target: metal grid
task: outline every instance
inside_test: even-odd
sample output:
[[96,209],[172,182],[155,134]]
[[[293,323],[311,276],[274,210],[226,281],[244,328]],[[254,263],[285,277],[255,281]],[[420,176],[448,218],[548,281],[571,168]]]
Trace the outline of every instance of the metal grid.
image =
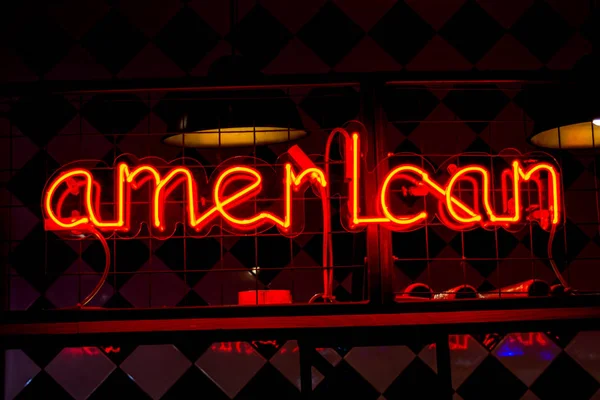
[[[60,102],[63,107],[74,111],[70,122],[40,149],[46,156],[42,175],[29,189],[41,195],[43,183],[66,165],[77,166],[80,160],[99,160],[85,164],[102,185],[101,210],[108,210],[104,218],[111,219],[115,204],[112,167],[116,160],[155,157],[185,165],[194,173],[202,170],[208,176],[227,159],[241,156],[260,171],[283,171],[283,163],[277,158],[297,143],[306,153],[315,155],[315,163],[322,168],[325,139],[330,130],[343,120],[356,118],[359,108],[357,88],[349,87],[326,89],[300,87],[277,90],[283,98],[299,110],[308,136],[298,141],[273,145],[232,148],[200,149],[168,146],[162,142],[167,128],[164,121],[172,117],[170,104],[185,101],[199,103],[198,99],[183,92],[156,91],[125,93],[110,93],[56,96],[46,99],[14,99],[7,103],[12,109],[9,132],[2,138],[9,147],[7,175],[19,172],[14,161],[30,141],[16,126],[22,123],[28,102],[40,109],[39,101]],[[284,238],[275,228],[251,231],[242,236],[227,232],[219,220],[207,236],[201,237],[184,224],[177,225],[167,240],[157,239],[145,224],[137,235],[111,236],[108,240],[111,256],[111,266],[107,281],[112,292],[103,290],[90,305],[117,307],[209,305],[237,304],[237,291],[264,289],[286,289],[291,291],[294,302],[305,302],[323,290],[320,242],[323,234],[321,201],[309,187],[304,198],[306,216],[303,230],[294,237]],[[65,297],[82,301],[102,272],[105,258],[99,241],[93,236],[83,239],[50,232],[22,237],[15,235],[13,223],[9,225],[2,243],[13,250],[9,256],[9,263],[18,266],[8,271],[9,301],[19,289],[18,284],[24,276],[41,293],[54,290],[58,279],[69,281],[68,288],[72,293],[54,302],[48,295],[43,308],[65,307]],[[332,198],[333,224],[330,235],[334,248],[334,291],[339,301],[361,301],[365,293],[364,233],[351,234],[342,229],[336,214],[342,199]],[[8,220],[14,219],[16,209],[39,211],[41,201],[24,202],[11,192],[3,205]],[[19,244],[36,242],[33,247],[43,251],[43,257],[34,258],[42,265],[32,265],[29,271],[25,271]],[[255,209],[264,208],[262,204],[278,201],[280,183],[274,177],[264,186],[269,195],[251,200]],[[184,190],[176,189],[169,198],[169,209],[181,208],[180,221],[186,221]],[[349,108],[332,116],[318,109],[326,103],[343,103]],[[132,207],[144,207],[145,197],[150,200],[150,190],[145,190],[133,203]],[[201,105],[219,101],[219,97],[205,97],[199,101]],[[258,109],[263,98],[245,95],[244,100],[258,103]],[[9,304],[9,309],[18,309],[19,305]],[[214,125],[218,127],[220,122],[215,118]]]
[[[546,161],[560,168],[562,192],[560,202],[562,209],[560,225],[554,236],[534,221],[526,221],[520,230],[510,232],[504,229],[485,230],[480,227],[466,231],[456,232],[441,223],[439,218],[427,220],[425,226],[410,232],[393,232],[394,290],[404,295],[411,284],[421,283],[431,287],[431,299],[450,290],[467,285],[475,289],[471,296],[509,294],[502,289],[529,280],[539,280],[551,286],[561,283],[551,269],[551,261],[555,262],[572,289],[582,292],[598,292],[597,284],[584,282],[582,271],[595,264],[600,256],[595,246],[599,224],[598,199],[597,152],[593,149],[576,151],[539,149],[530,144],[529,139],[537,130],[532,116],[544,118],[543,109],[562,115],[577,114],[578,102],[570,102],[556,94],[560,89],[582,94],[584,90],[571,87],[565,89],[557,85],[542,86],[545,93],[556,93],[543,99],[530,93],[539,91],[539,86],[519,83],[485,84],[437,84],[388,86],[383,106],[387,115],[387,138],[400,137],[387,145],[390,150],[389,165],[405,162],[421,165],[433,173],[443,173],[450,163],[460,166],[475,164],[487,168],[491,173],[491,189],[493,206],[500,210],[499,170],[507,167],[506,159]],[[415,205],[404,206],[410,210],[430,209],[430,203],[436,199],[425,198]],[[473,186],[467,185],[457,190],[459,197],[464,193],[472,201],[474,194]],[[522,190],[527,204],[537,192],[532,184]],[[399,202],[409,202],[397,188]],[[509,157],[502,153],[507,148],[516,150]],[[552,258],[547,251],[548,241],[552,242]]]

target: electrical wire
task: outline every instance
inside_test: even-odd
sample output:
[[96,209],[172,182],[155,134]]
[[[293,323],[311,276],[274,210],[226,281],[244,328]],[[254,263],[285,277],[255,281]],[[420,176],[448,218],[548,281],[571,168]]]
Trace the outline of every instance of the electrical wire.
[[100,279],[93,290],[82,300],[78,307],[83,307],[87,305],[98,293],[100,291],[106,280],[110,269],[110,251],[106,240],[100,232],[94,228],[89,228],[88,231],[98,239],[102,245],[105,255],[105,265],[103,273]]
[[547,247],[548,258],[554,273],[556,277],[564,289],[564,293],[569,293],[573,291],[568,285],[562,274],[558,268],[555,261],[553,257],[552,247],[556,230],[556,225],[552,223]]

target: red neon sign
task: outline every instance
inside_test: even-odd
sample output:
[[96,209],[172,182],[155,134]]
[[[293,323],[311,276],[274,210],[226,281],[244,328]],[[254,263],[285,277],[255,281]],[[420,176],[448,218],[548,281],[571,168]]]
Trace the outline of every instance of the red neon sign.
[[[249,163],[225,163],[207,180],[201,167],[160,163],[155,159],[146,159],[134,166],[120,160],[113,169],[114,194],[108,210],[101,200],[103,188],[91,169],[76,167],[61,171],[50,180],[43,193],[43,206],[45,229],[55,231],[85,232],[93,229],[109,234],[135,234],[134,227],[145,222],[157,236],[169,235],[167,225],[173,221],[187,224],[197,232],[204,231],[217,224],[232,232],[244,232],[276,226],[282,234],[291,235],[297,233],[295,218],[302,218],[295,206],[303,202],[302,194],[310,187],[321,197],[328,196],[331,184],[330,165],[326,162],[323,169],[317,166],[295,145],[291,161],[284,163],[279,179],[267,183],[259,168]],[[373,200],[371,209],[361,209],[360,204],[367,194],[361,193],[361,173],[360,138],[358,133],[350,134],[340,127],[332,133],[340,135],[344,143],[344,174],[347,193],[347,228],[358,229],[370,224],[380,224],[397,231],[414,229],[435,216],[444,224],[455,230],[471,229],[477,226],[492,229],[500,227],[509,229],[527,219],[537,221],[545,230],[560,224],[560,177],[557,169],[552,163],[513,159],[500,173],[500,189],[493,189],[493,171],[479,165],[450,166],[444,183],[425,167],[412,164],[402,164],[387,171]],[[425,207],[418,212],[403,214],[394,209],[392,199],[393,187],[398,180],[410,185],[410,189],[403,188],[404,192],[417,197],[433,197],[438,208],[432,212]],[[279,199],[270,199],[270,206],[263,210],[256,206],[265,189],[279,188]],[[184,212],[173,212],[169,207],[174,201],[184,206]],[[494,192],[501,192],[500,206],[494,207]],[[149,209],[142,218],[137,211],[143,203]],[[535,197],[531,200],[531,183],[535,185]],[[146,199],[140,200],[140,192],[148,191]],[[465,192],[473,193],[469,199],[462,196]],[[178,189],[182,199],[174,199]],[[325,152],[330,150],[330,141]]]

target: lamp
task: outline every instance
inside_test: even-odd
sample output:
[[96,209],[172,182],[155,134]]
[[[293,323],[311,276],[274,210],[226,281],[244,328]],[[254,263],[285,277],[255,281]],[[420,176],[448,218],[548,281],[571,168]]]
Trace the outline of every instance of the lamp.
[[529,138],[529,142],[534,145],[546,149],[567,150],[592,149],[600,146],[600,102],[593,87],[572,87],[547,87],[531,89],[527,95],[531,103],[534,115],[531,115],[535,121],[534,134]]
[[542,131],[536,134],[530,138],[530,142],[536,146],[548,149],[587,149],[600,147],[600,118],[596,118],[591,121],[581,122],[560,126]]
[[[167,123],[168,134],[162,140],[166,144],[182,147],[211,148],[260,146],[287,142],[299,139],[307,135],[298,112],[296,105],[285,91],[280,89],[260,88],[261,89],[203,90],[183,92],[178,91],[167,94],[154,111]],[[208,77],[217,84],[230,85],[235,84],[237,88],[257,79],[252,66],[247,64],[241,56],[226,56],[214,63]]]

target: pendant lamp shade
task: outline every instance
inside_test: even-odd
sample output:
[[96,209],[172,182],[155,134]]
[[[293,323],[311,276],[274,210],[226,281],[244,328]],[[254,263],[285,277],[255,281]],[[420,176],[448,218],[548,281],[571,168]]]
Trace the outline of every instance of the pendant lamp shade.
[[[307,132],[304,128],[296,105],[285,91],[280,89],[256,89],[246,90],[242,88],[233,90],[204,90],[170,93],[161,100],[161,106],[158,112],[162,119],[167,122],[168,133],[163,139],[165,144],[177,146],[202,148],[241,147],[266,145],[293,141],[305,136]],[[225,60],[220,64],[222,68],[217,68],[211,75],[217,82],[225,82],[229,85],[238,84],[243,79],[246,66],[238,61]]]
[[530,143],[541,148],[553,150],[571,150],[600,148],[600,100],[595,89],[591,86],[582,86],[563,88],[541,88],[532,90],[533,94],[529,100],[537,102],[534,108],[539,111],[533,116],[534,122],[534,133],[529,139]]

